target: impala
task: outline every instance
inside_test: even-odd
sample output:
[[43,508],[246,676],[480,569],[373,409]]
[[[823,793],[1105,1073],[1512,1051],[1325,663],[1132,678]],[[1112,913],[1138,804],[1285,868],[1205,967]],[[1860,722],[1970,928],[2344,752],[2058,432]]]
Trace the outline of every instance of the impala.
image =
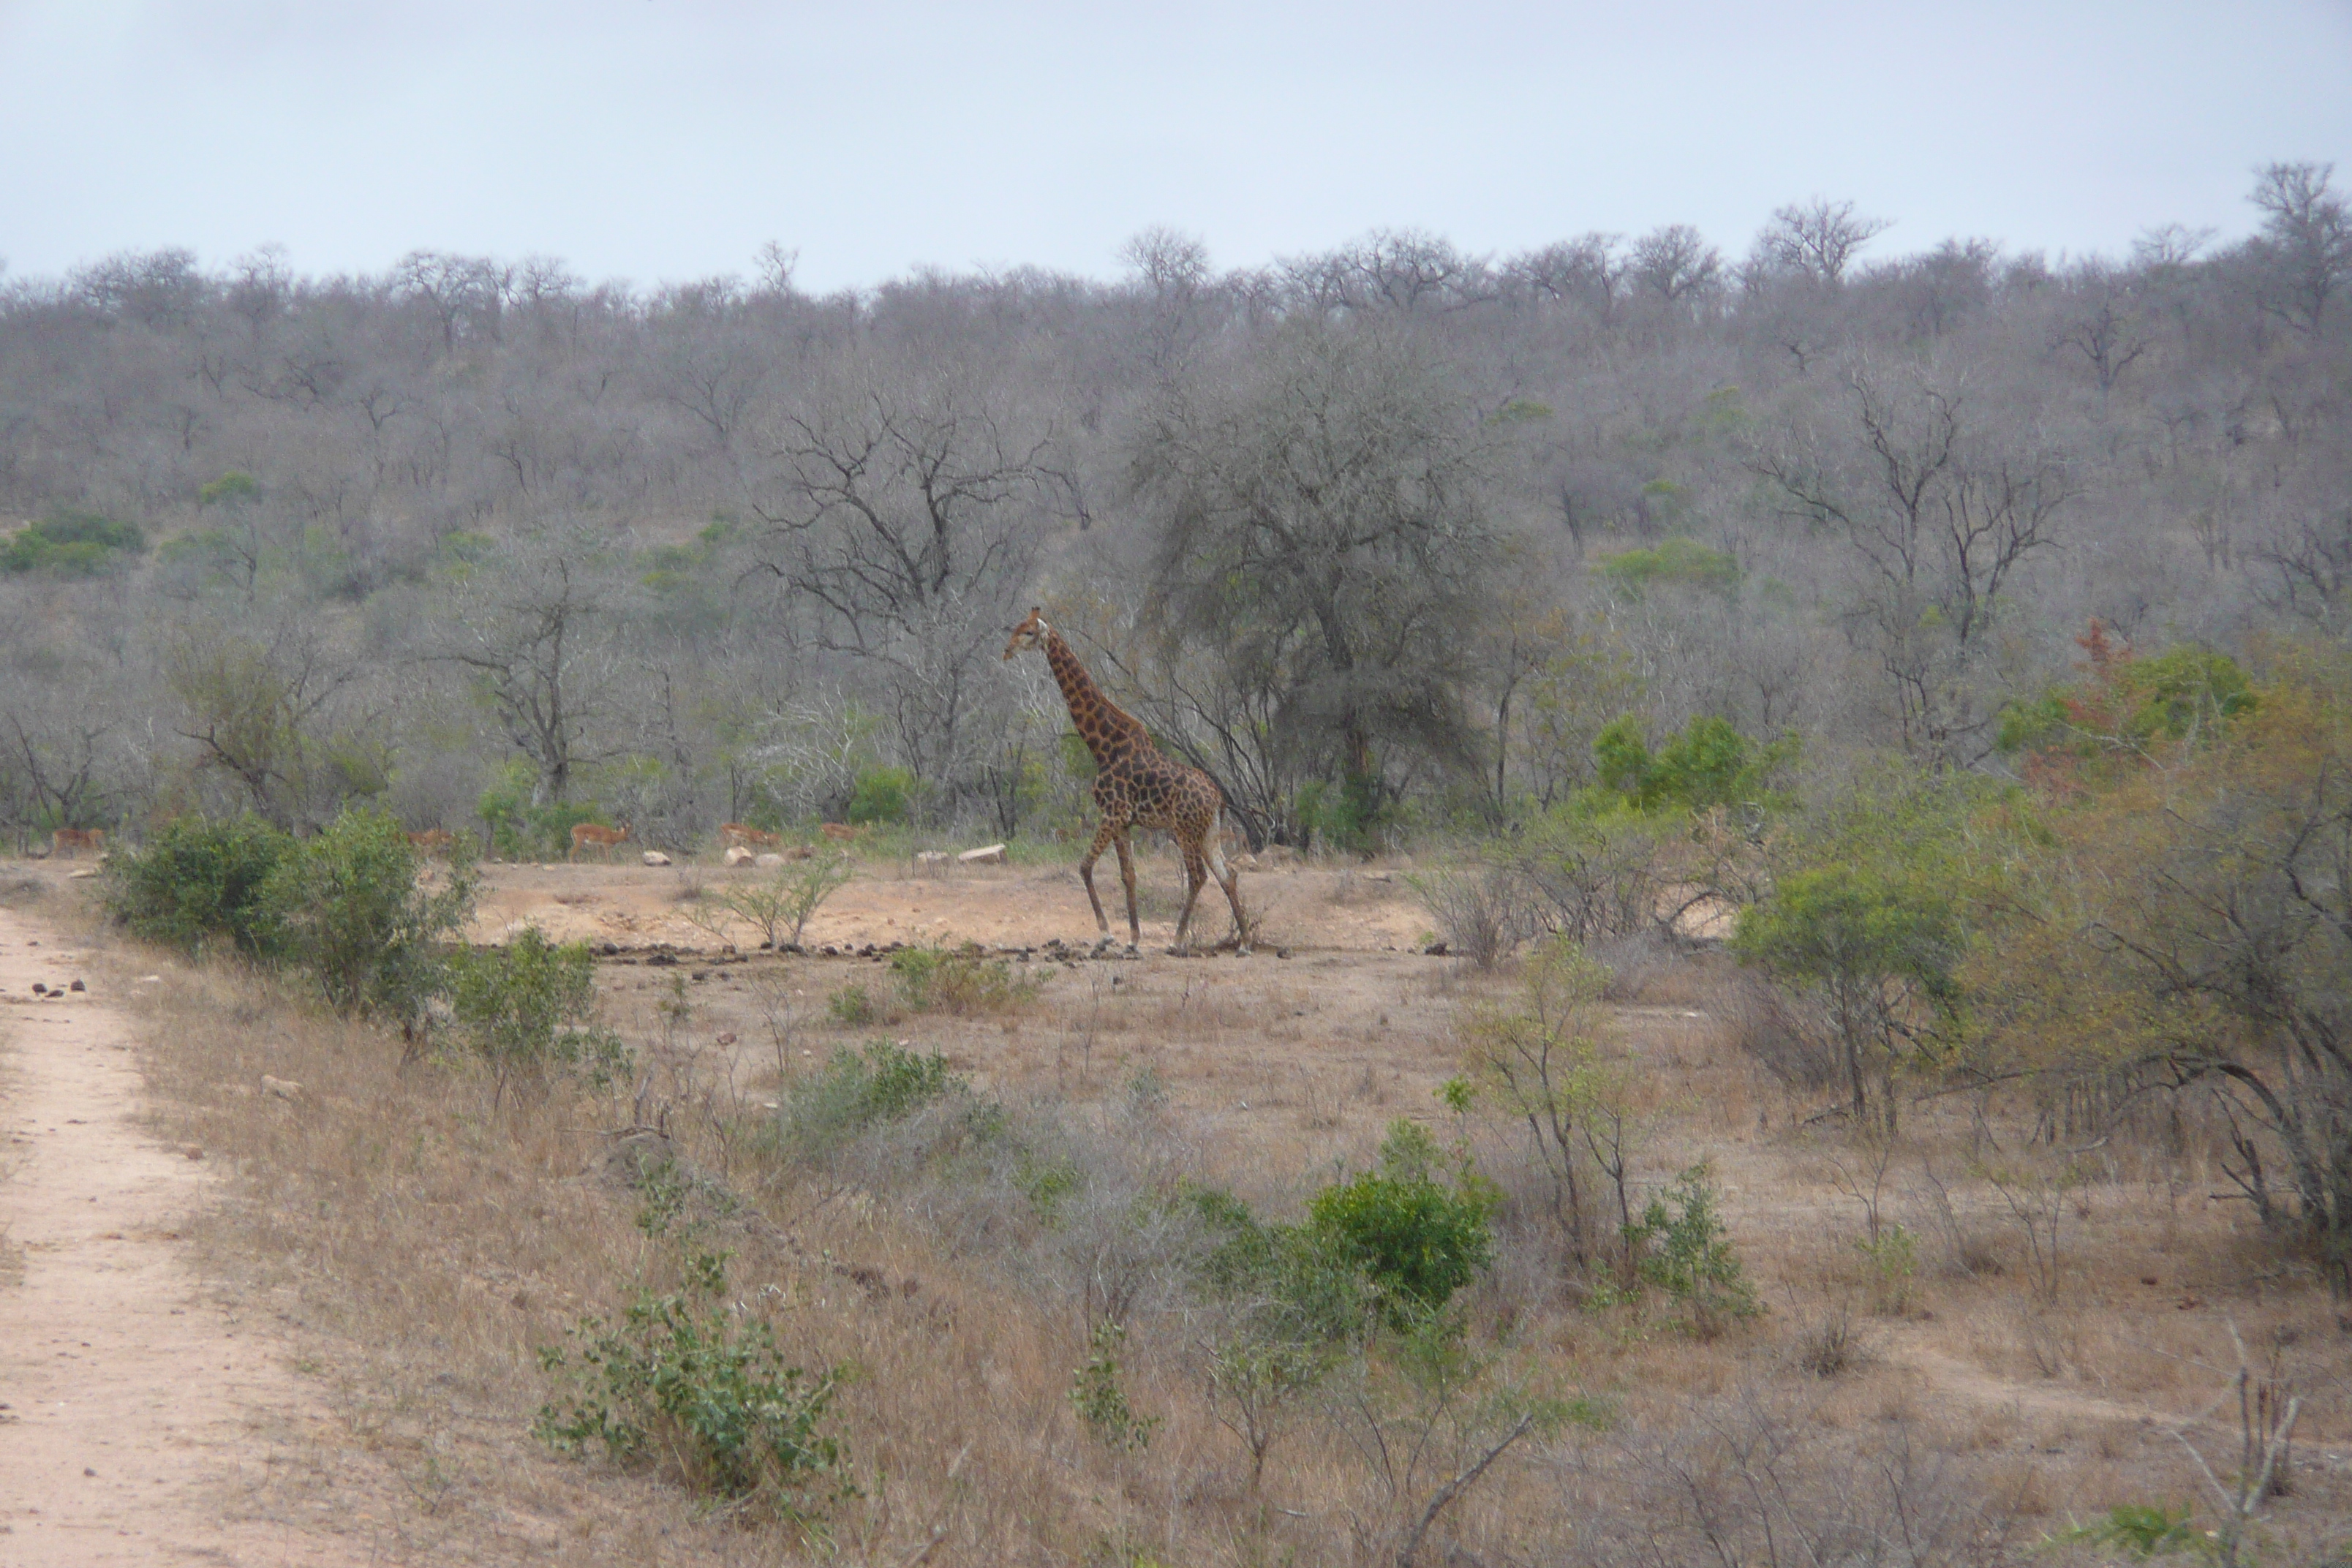
[[452,831],[445,828],[433,828],[406,834],[407,840],[413,847],[429,856],[446,853],[454,842],[455,836]]
[[614,828],[590,824],[581,824],[572,827],[571,858],[575,861],[583,848],[592,845],[603,848],[608,860],[613,847],[628,839],[631,831],[627,825]]
[[720,825],[719,831],[723,841],[729,847],[773,847],[779,844],[781,838],[777,833],[764,830],[741,823],[728,823]]
[[103,828],[81,829],[60,827],[53,832],[52,853],[74,858],[84,848],[97,853],[102,849],[105,837]]

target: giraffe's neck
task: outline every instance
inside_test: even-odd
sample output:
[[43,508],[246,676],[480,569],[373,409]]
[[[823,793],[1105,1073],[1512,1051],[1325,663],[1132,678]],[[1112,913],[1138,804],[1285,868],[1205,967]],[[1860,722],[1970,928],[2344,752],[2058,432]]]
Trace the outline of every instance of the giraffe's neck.
[[1100,767],[1130,746],[1142,733],[1139,723],[1109,701],[1057,631],[1049,630],[1045,646],[1049,664],[1065,698],[1075,727]]

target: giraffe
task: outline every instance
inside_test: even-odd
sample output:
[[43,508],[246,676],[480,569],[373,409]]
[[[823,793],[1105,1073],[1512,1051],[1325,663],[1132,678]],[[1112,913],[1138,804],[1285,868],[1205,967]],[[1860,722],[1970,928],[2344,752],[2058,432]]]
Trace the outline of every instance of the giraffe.
[[1092,868],[1107,846],[1116,847],[1126,896],[1131,951],[1139,945],[1137,884],[1129,835],[1132,826],[1166,828],[1176,838],[1189,885],[1171,952],[1187,954],[1190,922],[1205,879],[1213,873],[1232,907],[1240,954],[1248,954],[1247,925],[1238,893],[1237,875],[1223,859],[1220,831],[1224,802],[1219,786],[1203,772],[1164,756],[1152,742],[1142,723],[1109,701],[1065,641],[1034,605],[1028,617],[1013,630],[1003,657],[1007,660],[1030,648],[1043,649],[1068,706],[1074,725],[1094,757],[1097,770],[1092,794],[1101,816],[1101,826],[1078,866],[1104,942],[1109,942],[1110,926],[1094,884]]

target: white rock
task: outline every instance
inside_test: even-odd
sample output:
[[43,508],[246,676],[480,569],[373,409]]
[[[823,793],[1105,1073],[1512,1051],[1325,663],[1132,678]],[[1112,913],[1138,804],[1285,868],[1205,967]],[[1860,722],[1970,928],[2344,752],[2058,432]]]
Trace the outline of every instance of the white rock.
[[731,868],[754,863],[757,857],[753,851],[740,845],[728,847],[724,856],[724,864]]
[[780,867],[786,864],[787,858],[783,854],[771,851],[759,853],[754,858],[754,865],[762,868]]
[[655,850],[646,850],[641,857],[643,864],[649,867],[666,867],[672,864],[670,858],[665,853]]
[[917,852],[914,858],[919,864],[929,866],[942,865],[950,858],[946,852],[934,850],[925,850]]
[[1000,843],[962,852],[956,857],[959,861],[967,864],[1003,864],[1006,859],[1006,845]]

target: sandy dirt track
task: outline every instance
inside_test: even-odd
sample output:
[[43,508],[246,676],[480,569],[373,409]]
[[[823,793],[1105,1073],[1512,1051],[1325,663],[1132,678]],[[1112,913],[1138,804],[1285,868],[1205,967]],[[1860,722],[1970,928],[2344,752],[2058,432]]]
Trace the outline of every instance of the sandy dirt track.
[[[203,1294],[181,1238],[187,1214],[207,1195],[205,1163],[157,1142],[138,1124],[143,1084],[134,1060],[131,1022],[58,929],[20,910],[0,910],[0,1147],[9,1175],[0,1185],[0,1226],[13,1279],[0,1279],[0,1567],[163,1563],[327,1564],[371,1561],[359,1543],[269,1521],[274,1461],[288,1441],[326,1425],[314,1394],[283,1364],[284,1346]],[[79,977],[91,988],[52,1002],[32,995],[33,983],[65,988]]]

